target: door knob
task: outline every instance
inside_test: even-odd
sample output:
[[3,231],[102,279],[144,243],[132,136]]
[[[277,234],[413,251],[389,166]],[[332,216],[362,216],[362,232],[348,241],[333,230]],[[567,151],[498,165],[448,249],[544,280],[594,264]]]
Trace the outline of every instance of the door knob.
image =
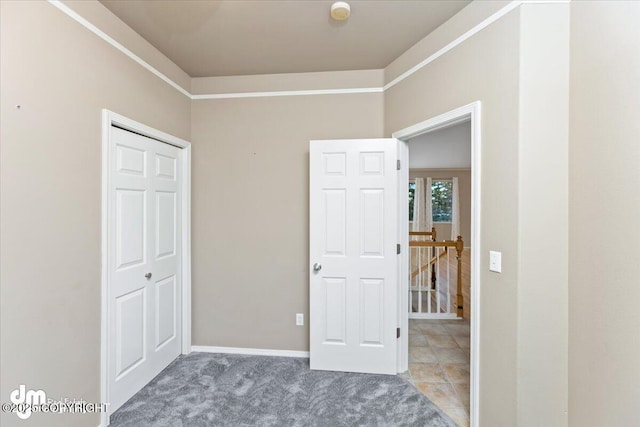
[[150,272],[146,274],[145,275],[144,277],[148,280],[150,280],[152,276],[152,273]]
[[316,262],[313,266],[313,271],[316,273],[320,271],[322,267],[321,264],[317,263]]

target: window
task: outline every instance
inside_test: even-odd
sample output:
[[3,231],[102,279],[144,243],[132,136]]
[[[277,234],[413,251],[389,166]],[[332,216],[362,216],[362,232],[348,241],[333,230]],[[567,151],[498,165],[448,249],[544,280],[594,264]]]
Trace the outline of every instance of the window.
[[451,222],[452,218],[452,198],[453,184],[451,180],[433,180],[432,185],[432,205],[433,221],[434,223],[443,222]]
[[413,208],[414,204],[415,188],[415,182],[409,182],[409,222],[413,221]]
[[[432,180],[432,221],[435,223],[444,223],[451,222],[452,198],[453,185],[451,180]],[[409,183],[409,222],[413,221],[413,211],[415,192],[415,182],[411,181]]]

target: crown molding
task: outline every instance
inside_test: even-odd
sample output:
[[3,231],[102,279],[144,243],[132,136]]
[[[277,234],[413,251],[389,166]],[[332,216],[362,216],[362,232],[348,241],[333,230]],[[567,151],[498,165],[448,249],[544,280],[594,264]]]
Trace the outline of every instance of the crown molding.
[[154,67],[73,10],[58,0],[48,0],[49,4],[55,7],[139,64],[153,74],[192,100],[231,99],[248,98],[323,95],[373,93],[381,93],[393,87],[417,72],[438,58],[442,56],[518,7],[525,4],[559,4],[570,3],[572,0],[516,0],[509,3],[437,51],[381,87],[298,90],[287,90],[252,92],[217,93],[205,94],[193,94]]
[[205,94],[191,95],[191,99],[195,100],[212,99],[222,99],[245,98],[268,97],[291,96],[320,95],[345,94],[366,93],[383,93],[383,87],[374,87],[372,88],[355,88],[333,89],[294,90],[278,91],[256,92],[221,93],[219,94]]

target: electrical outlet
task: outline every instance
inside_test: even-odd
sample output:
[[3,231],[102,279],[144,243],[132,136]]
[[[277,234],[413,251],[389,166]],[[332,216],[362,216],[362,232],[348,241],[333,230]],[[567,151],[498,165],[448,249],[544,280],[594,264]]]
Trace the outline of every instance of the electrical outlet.
[[303,326],[304,324],[304,314],[302,313],[297,313],[296,316],[296,325],[299,326]]
[[491,251],[490,252],[490,259],[489,270],[494,272],[501,273],[501,252]]

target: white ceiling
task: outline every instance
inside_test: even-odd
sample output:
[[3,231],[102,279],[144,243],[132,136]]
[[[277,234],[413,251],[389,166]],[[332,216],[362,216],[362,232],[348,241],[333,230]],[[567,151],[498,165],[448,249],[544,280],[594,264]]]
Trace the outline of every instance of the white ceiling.
[[410,169],[471,168],[471,129],[470,120],[465,122],[415,137],[409,141],[409,165]]
[[467,5],[471,0],[422,0],[418,1],[386,0],[351,1],[351,18],[344,22],[333,21],[328,15],[332,1],[318,0],[291,0],[287,1],[255,0],[200,1],[188,0],[100,0],[105,6],[190,75],[195,77],[376,69],[384,67]]

